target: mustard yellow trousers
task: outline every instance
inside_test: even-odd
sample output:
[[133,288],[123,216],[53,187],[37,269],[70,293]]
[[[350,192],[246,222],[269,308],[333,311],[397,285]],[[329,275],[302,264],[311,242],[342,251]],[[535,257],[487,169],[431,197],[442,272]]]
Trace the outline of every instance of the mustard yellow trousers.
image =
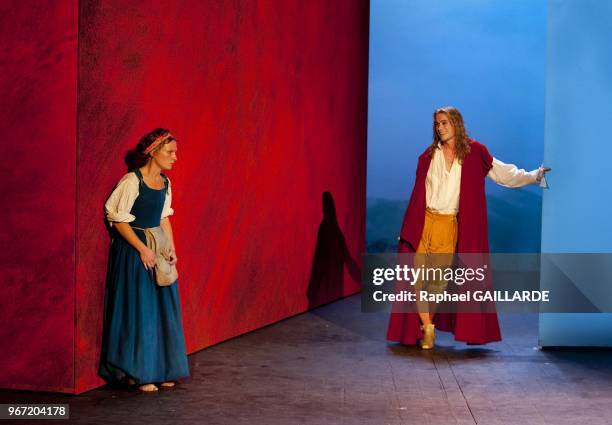
[[[447,289],[448,281],[443,278],[444,270],[452,265],[457,242],[458,226],[456,215],[440,214],[427,209],[425,215],[425,219],[423,231],[414,259],[414,267],[423,267],[429,269],[427,275],[417,281],[415,285],[416,290],[425,290],[431,293],[440,293]],[[422,306],[418,306],[420,311],[424,311]]]

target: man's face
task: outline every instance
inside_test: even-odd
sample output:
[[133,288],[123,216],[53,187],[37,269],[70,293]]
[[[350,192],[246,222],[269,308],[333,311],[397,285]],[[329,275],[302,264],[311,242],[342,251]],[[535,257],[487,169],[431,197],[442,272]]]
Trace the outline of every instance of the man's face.
[[435,128],[437,133],[439,137],[442,142],[446,142],[454,138],[455,134],[455,130],[453,125],[450,120],[447,114],[441,113],[437,113],[435,119]]

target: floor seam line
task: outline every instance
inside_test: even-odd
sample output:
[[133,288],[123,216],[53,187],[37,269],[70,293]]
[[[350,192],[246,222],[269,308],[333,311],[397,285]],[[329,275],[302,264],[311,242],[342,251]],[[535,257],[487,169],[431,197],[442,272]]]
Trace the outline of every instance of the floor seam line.
[[445,359],[447,363],[459,390],[471,416],[475,424],[477,425],[478,423],[473,413],[470,405],[457,378],[457,377],[450,361],[447,356],[444,356]]

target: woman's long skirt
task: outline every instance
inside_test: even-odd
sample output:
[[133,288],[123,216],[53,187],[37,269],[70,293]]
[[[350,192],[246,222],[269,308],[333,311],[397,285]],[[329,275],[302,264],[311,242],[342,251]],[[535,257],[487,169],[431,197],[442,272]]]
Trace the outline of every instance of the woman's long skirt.
[[[116,381],[128,377],[140,384],[145,383],[165,382],[188,376],[189,370],[184,339],[177,283],[162,288],[155,283],[152,272],[145,269],[138,253],[126,240],[119,236],[112,243],[108,269],[104,333],[99,375],[109,382]],[[139,238],[144,239],[143,235],[138,234]]]

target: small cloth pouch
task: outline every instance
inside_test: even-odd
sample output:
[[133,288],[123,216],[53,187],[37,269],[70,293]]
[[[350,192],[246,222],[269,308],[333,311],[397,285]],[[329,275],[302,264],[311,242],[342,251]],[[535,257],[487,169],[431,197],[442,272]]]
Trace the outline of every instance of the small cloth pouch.
[[170,241],[163,229],[160,226],[156,227],[141,229],[144,231],[148,248],[152,250],[156,256],[156,263],[154,267],[154,274],[157,285],[162,286],[168,286],[176,282],[178,278],[177,266],[169,264],[171,257],[171,252]]

